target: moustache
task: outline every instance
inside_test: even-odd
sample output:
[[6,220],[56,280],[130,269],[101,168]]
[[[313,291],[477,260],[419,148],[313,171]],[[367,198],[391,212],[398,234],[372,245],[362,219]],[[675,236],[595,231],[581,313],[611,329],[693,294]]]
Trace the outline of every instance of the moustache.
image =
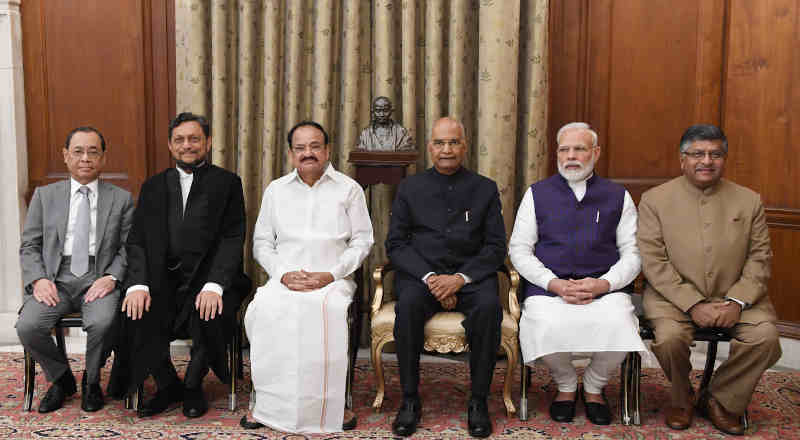
[[572,166],[576,166],[580,168],[578,169],[583,169],[584,166],[583,165],[580,161],[566,161],[563,166],[565,167]]
[[301,162],[311,161],[318,162],[317,158],[312,156],[308,156],[310,157],[306,157],[302,159],[301,158]]

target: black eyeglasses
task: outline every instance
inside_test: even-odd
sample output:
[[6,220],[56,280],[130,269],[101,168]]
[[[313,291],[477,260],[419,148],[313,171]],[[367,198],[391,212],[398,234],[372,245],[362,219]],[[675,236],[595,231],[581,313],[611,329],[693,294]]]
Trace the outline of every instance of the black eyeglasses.
[[715,150],[711,151],[686,151],[681,153],[695,160],[701,160],[708,156],[713,160],[719,160],[725,157],[726,153],[721,150]]

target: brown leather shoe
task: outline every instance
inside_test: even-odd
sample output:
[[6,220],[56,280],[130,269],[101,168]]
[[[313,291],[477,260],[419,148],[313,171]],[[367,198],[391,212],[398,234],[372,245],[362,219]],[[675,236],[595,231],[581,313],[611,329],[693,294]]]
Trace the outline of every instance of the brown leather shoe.
[[691,426],[693,418],[696,398],[694,389],[690,387],[689,392],[690,396],[689,401],[680,407],[670,406],[665,411],[665,421],[666,425],[675,430],[685,430]]
[[694,410],[693,405],[686,408],[669,406],[665,412],[665,419],[666,425],[675,430],[683,430],[689,428],[692,422]]
[[701,414],[707,417],[717,429],[731,435],[743,435],[745,430],[742,421],[742,417],[728,412],[713,396],[709,395],[705,400],[704,405],[701,409]]

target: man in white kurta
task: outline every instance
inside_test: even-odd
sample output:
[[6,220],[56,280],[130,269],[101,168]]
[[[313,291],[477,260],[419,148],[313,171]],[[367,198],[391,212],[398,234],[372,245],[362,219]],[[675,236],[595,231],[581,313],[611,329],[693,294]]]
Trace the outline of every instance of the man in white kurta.
[[254,428],[260,423],[285,432],[335,432],[352,426],[343,423],[348,344],[346,313],[356,287],[351,277],[367,255],[373,243],[373,232],[362,188],[351,178],[335,170],[328,160],[329,151],[327,135],[317,123],[302,122],[289,131],[289,152],[295,166],[294,171],[270,183],[264,194],[254,234],[254,257],[271,277],[267,284],[259,288],[247,309],[244,321],[250,345],[251,371],[256,400],[251,415],[253,422],[242,419],[242,426]]
[[600,152],[595,132],[585,123],[570,123],[558,132],[558,174],[532,185],[525,194],[519,209],[509,246],[510,259],[525,281],[523,311],[520,323],[520,342],[525,363],[530,365],[540,357],[548,367],[559,391],[550,408],[551,419],[568,423],[574,418],[578,379],[571,357],[574,352],[591,353],[591,361],[585,370],[583,381],[586,416],[593,424],[610,424],[611,415],[603,393],[610,372],[620,364],[629,351],[645,351],[638,333],[638,322],[628,293],[621,291],[632,283],[640,270],[641,263],[635,239],[637,215],[631,196],[622,186],[595,175],[593,169]]

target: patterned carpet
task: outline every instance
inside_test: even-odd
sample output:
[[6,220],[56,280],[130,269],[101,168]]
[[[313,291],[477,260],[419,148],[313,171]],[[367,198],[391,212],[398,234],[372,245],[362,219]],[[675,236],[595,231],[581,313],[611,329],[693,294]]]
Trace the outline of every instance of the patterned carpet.
[[[373,412],[370,405],[374,397],[372,372],[366,360],[357,365],[354,395],[358,424],[357,430],[346,433],[314,436],[289,435],[267,429],[245,431],[237,423],[246,410],[249,393],[249,382],[239,387],[237,412],[227,411],[227,389],[211,375],[206,380],[206,392],[211,402],[210,412],[201,419],[186,419],[178,407],[151,419],[138,419],[132,411],[125,410],[122,401],[111,401],[98,413],[81,412],[79,393],[69,399],[61,410],[48,414],[37,414],[36,408],[48,385],[38,367],[34,412],[22,412],[23,360],[20,353],[0,353],[0,379],[4,398],[0,399],[0,438],[29,439],[117,438],[122,439],[299,439],[392,438],[391,423],[399,404],[399,384],[396,364],[387,363],[387,394],[382,413]],[[706,420],[697,417],[692,428],[685,431],[673,431],[666,427],[660,407],[667,399],[667,385],[661,370],[649,369],[643,371],[643,419],[641,427],[627,427],[618,424],[617,409],[618,379],[614,379],[607,389],[615,419],[610,427],[597,427],[588,422],[579,404],[576,420],[570,424],[553,423],[546,412],[554,389],[545,368],[535,368],[529,398],[531,408],[530,419],[526,422],[506,417],[501,395],[504,370],[498,366],[492,387],[493,391],[489,405],[495,425],[493,438],[520,439],[570,438],[575,439],[708,439],[725,437]],[[439,439],[458,439],[467,437],[465,407],[469,391],[467,365],[463,363],[423,363],[421,379],[421,395],[423,402],[422,423],[414,438]],[[748,431],[749,438],[772,439],[800,438],[800,372],[766,373],[759,385],[749,408],[751,427]],[[72,371],[81,372],[84,357],[76,355],[71,357]],[[186,358],[175,361],[180,372],[185,368]],[[518,379],[513,391],[514,400],[519,399]],[[103,372],[103,385],[107,381],[109,372],[107,367]],[[153,393],[152,385],[147,383],[146,394]],[[694,379],[699,382],[700,372],[695,370]]]

